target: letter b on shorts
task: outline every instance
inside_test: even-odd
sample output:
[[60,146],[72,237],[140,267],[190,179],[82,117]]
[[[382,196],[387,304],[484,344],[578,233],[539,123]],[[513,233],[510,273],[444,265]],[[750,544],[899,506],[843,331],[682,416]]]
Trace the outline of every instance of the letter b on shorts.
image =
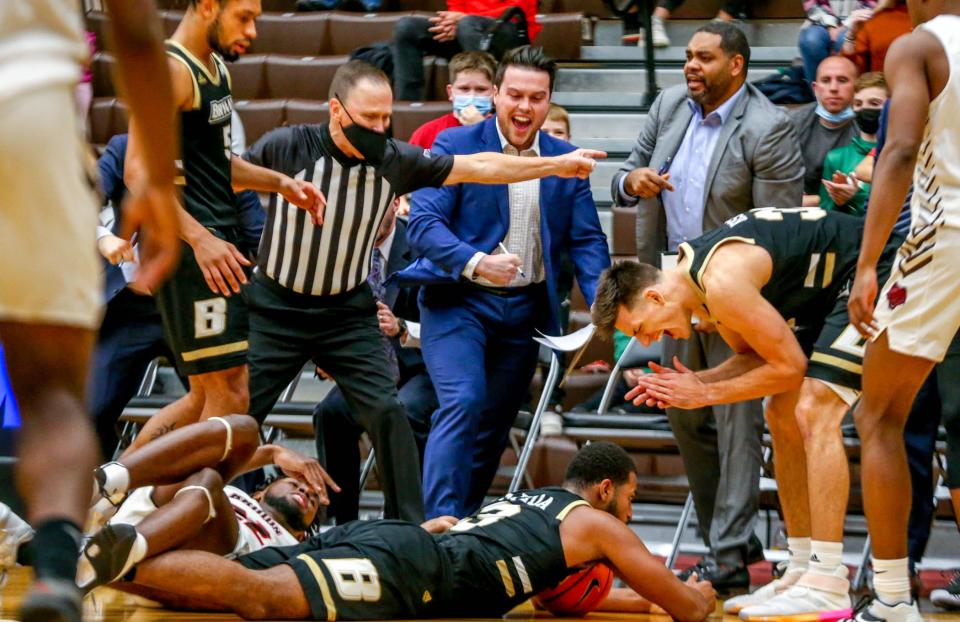
[[226,328],[226,321],[227,301],[222,297],[200,301],[194,302],[195,326],[195,339],[215,336],[224,332]]

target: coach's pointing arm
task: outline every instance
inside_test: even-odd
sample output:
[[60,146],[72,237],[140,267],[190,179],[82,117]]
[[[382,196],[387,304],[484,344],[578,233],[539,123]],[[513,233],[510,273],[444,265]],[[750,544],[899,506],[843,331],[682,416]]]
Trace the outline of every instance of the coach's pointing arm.
[[515,183],[550,176],[587,178],[595,167],[595,160],[606,158],[606,152],[585,149],[580,149],[559,156],[547,157],[520,157],[494,152],[485,152],[455,155],[452,170],[443,185],[452,185],[463,183],[502,184]]

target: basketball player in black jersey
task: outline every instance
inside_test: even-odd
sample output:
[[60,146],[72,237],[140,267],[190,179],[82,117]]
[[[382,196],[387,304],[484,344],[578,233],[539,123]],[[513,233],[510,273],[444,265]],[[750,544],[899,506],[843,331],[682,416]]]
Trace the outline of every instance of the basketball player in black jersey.
[[611,595],[612,603],[632,611],[650,611],[652,602],[681,622],[699,622],[714,611],[717,597],[711,585],[693,578],[684,584],[648,551],[636,534],[625,525],[631,515],[631,501],[637,485],[635,464],[625,451],[612,443],[598,442],[584,447],[570,463],[563,487],[522,491],[502,498],[455,524],[447,533],[431,534],[413,523],[391,520],[350,522],[291,547],[271,547],[240,558],[238,563],[202,551],[174,551],[140,563],[131,583],[116,583],[113,587],[140,594],[176,608],[206,611],[232,611],[248,619],[366,620],[471,617],[499,617],[542,590],[552,587],[578,567],[595,562],[607,562],[632,590],[632,599],[619,590]]
[[[675,370],[651,364],[655,373],[645,376],[627,398],[685,409],[770,396],[766,411],[777,463],[777,483],[791,547],[790,565],[783,577],[752,594],[727,601],[726,612],[740,614],[743,619],[789,618],[822,611],[848,616],[851,606],[846,568],[841,563],[843,528],[849,489],[849,473],[840,425],[842,418],[859,395],[864,341],[848,321],[846,305],[862,238],[863,219],[814,208],[760,208],[734,217],[720,227],[680,247],[679,264],[666,272],[648,265],[629,262],[612,267],[601,280],[593,312],[594,324],[608,334],[614,327],[648,345],[664,334],[683,339],[691,334],[691,317],[716,327],[736,354],[716,367],[693,373],[674,360]],[[891,243],[884,254],[887,270],[896,249]]]
[[[260,0],[191,0],[183,19],[167,44],[169,67],[180,121],[183,150],[180,183],[182,206],[180,218],[184,243],[181,264],[171,281],[156,293],[166,337],[176,356],[177,369],[189,377],[190,392],[155,415],[134,444],[133,449],[169,430],[197,420],[234,413],[248,412],[248,376],[246,358],[248,326],[246,305],[239,295],[249,261],[235,248],[240,231],[232,192],[244,188],[281,196],[321,220],[324,199],[312,184],[243,161],[230,153],[230,125],[233,109],[229,74],[223,59],[233,60],[246,51],[256,36],[255,20],[261,13]],[[131,131],[126,168],[128,181],[136,178],[142,147],[136,131]]]

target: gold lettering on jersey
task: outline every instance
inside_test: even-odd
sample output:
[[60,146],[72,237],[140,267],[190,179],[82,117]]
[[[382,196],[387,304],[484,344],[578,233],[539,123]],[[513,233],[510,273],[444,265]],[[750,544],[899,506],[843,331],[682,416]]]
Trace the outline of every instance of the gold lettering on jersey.
[[532,495],[522,492],[507,494],[504,498],[505,499],[515,503],[520,503],[537,508],[544,511],[552,504],[554,498],[544,493],[536,495]]
[[219,124],[225,121],[229,121],[233,111],[232,95],[228,95],[221,99],[210,102],[210,113],[208,122],[213,125]]

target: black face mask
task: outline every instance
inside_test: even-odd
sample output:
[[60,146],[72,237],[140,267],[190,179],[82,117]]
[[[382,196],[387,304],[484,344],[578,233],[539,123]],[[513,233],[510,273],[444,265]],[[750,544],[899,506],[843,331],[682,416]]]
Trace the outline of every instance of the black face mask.
[[861,131],[870,135],[874,135],[878,132],[881,113],[881,109],[864,108],[856,112],[856,118],[857,124]]
[[375,131],[362,126],[355,121],[343,104],[343,100],[335,93],[336,98],[341,102],[341,107],[353,124],[346,127],[341,126],[344,135],[351,144],[363,157],[367,161],[374,165],[380,164],[383,160],[388,140],[385,133]]

